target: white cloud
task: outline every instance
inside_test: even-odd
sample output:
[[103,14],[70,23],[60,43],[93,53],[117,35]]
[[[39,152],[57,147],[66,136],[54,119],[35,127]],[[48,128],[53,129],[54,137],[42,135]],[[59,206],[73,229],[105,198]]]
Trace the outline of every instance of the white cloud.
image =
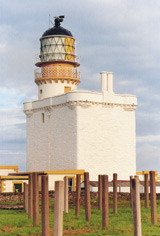
[[1,132],[0,141],[0,150],[3,150],[10,146],[10,142],[12,143],[14,142],[16,147],[17,146],[21,144],[17,144],[23,142],[24,142],[26,134],[25,127],[26,120],[22,110],[18,108],[13,108],[15,109],[4,109],[0,111],[0,116],[1,120],[0,127]]
[[13,108],[11,109],[3,109],[2,111],[2,108],[0,112],[1,120],[1,124],[5,123],[5,121],[8,125],[13,124],[18,124],[25,123],[25,115],[23,114],[23,110],[19,108]]
[[18,152],[11,152],[9,153],[1,153],[0,160],[1,165],[14,165],[14,166],[18,165],[20,173],[22,171],[26,171],[25,162],[25,158],[26,158],[24,153],[22,151],[21,154]]
[[142,144],[142,146],[138,147],[137,150],[137,171],[150,170],[157,170],[160,174],[160,157],[159,155],[160,151],[160,147],[153,144]]
[[0,43],[0,53],[5,51],[7,45],[5,44],[7,43]]
[[137,139],[137,143],[149,143],[160,142],[160,135],[148,135],[144,136],[137,136],[136,141]]
[[87,89],[91,90],[100,91],[100,73],[98,74],[95,73],[94,75],[91,70],[88,68],[84,66],[82,66],[81,69],[81,82],[79,86],[79,89]]
[[3,155],[25,155],[25,152],[24,152],[20,151],[22,152],[18,151],[20,152],[14,151],[4,150],[0,150],[0,154]]

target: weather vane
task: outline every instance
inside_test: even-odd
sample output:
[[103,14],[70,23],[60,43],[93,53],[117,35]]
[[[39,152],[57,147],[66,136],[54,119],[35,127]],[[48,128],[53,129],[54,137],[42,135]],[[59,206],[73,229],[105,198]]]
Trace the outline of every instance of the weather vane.
[[63,15],[62,15],[58,17],[54,17],[55,19],[54,18],[55,26],[55,27],[59,27],[61,22],[63,22],[63,20],[65,16]]

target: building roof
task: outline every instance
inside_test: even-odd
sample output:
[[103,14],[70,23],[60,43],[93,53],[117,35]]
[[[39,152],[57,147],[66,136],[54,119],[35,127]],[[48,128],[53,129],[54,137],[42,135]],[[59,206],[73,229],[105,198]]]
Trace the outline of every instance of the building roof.
[[60,26],[56,27],[55,25],[54,27],[47,30],[43,33],[42,37],[50,36],[55,35],[63,35],[73,37],[72,33],[68,30]]
[[[68,175],[72,174],[74,175],[79,174],[83,175],[85,171],[84,169],[80,169],[78,170],[63,170],[47,171],[40,171],[35,173],[37,173],[40,175],[48,175],[46,174],[51,175]],[[34,172],[20,172],[18,173],[9,173],[10,176],[29,176],[29,175],[34,173]]]
[[28,176],[2,176],[4,175],[0,176],[0,179],[3,180],[28,180]]

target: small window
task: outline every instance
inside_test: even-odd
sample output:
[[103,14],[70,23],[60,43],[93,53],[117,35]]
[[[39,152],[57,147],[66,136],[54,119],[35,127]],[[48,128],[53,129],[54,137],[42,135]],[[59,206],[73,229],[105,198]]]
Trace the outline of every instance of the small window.
[[71,87],[67,86],[64,87],[64,92],[66,93],[70,91],[71,91]]
[[42,124],[43,122],[44,124],[44,113],[41,113]]
[[40,88],[40,94],[44,93],[43,92],[42,88],[41,90]]
[[69,191],[73,191],[73,178],[68,178],[68,189]]
[[17,194],[17,192],[21,193],[22,191],[22,184],[18,183],[16,184],[14,184],[14,192],[16,192]]

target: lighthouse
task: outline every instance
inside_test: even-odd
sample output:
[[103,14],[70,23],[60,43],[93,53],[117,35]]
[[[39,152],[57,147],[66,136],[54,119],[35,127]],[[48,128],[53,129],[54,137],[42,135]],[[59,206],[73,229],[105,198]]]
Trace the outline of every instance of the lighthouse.
[[80,82],[80,72],[78,68],[80,64],[78,62],[78,58],[75,53],[75,40],[71,32],[65,28],[61,27],[61,22],[63,22],[64,16],[55,17],[54,23],[54,27],[49,29],[45,31],[40,39],[40,56],[39,54],[40,61],[36,63],[37,68],[35,71],[35,82],[38,87],[38,98],[41,99],[58,95],[77,89],[77,86]]
[[91,180],[97,180],[99,174],[107,174],[112,179],[113,173],[117,173],[119,179],[128,180],[129,176],[136,174],[136,125],[135,112],[137,105],[137,96],[128,94],[118,94],[114,92],[114,87],[113,72],[104,71],[100,72],[100,77],[101,91],[79,90],[77,86],[80,82],[80,78],[79,63],[75,48],[75,39],[70,31],[61,26],[64,16],[55,17],[54,27],[50,28],[43,33],[40,39],[40,51],[39,60],[36,64],[35,77],[35,82],[38,87],[38,99],[34,101],[24,102],[24,112],[26,115],[26,129],[27,151],[26,164],[28,172],[37,171],[44,171],[60,173],[62,170],[69,174],[79,170],[89,171]]

